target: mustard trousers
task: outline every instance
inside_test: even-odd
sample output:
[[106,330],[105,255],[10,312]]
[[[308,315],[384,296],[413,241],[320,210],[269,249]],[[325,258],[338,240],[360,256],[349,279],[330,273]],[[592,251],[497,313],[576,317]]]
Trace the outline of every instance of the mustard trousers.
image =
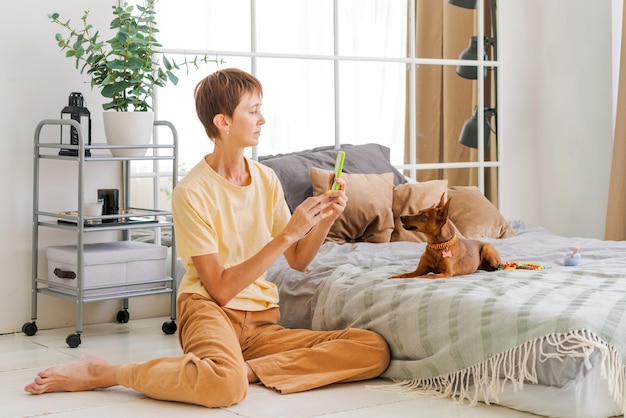
[[124,364],[117,371],[117,383],[143,393],[152,398],[196,404],[208,407],[222,407],[231,405],[245,399],[248,386],[246,362],[265,386],[284,394],[303,391],[335,383],[370,379],[378,376],[387,368],[389,361],[389,349],[384,339],[372,331],[357,329],[330,331],[318,331],[284,328],[277,324],[280,316],[278,308],[256,312],[229,310],[197,294],[180,294],[177,307],[179,325],[178,336],[184,355],[159,358],[145,362]]

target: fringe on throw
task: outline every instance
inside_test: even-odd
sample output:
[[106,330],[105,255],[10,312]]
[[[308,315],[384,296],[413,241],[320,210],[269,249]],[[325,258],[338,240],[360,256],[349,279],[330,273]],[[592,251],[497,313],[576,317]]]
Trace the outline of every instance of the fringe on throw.
[[[433,396],[444,398],[448,397],[460,402],[468,400],[473,407],[480,401],[498,403],[498,395],[503,391],[506,384],[511,383],[515,391],[523,390],[524,382],[538,383],[536,368],[537,362],[544,362],[550,359],[561,361],[566,357],[582,358],[587,371],[592,367],[590,355],[597,350],[601,356],[600,365],[602,378],[607,379],[609,392],[616,404],[620,405],[622,412],[626,413],[626,368],[620,355],[614,347],[609,345],[592,332],[584,329],[561,334],[552,334],[542,338],[528,341],[521,345],[494,356],[478,364],[459,371],[436,377],[408,380],[397,380],[388,385],[376,385],[377,389],[408,392],[416,391]],[[554,348],[554,352],[545,352],[544,343]]]

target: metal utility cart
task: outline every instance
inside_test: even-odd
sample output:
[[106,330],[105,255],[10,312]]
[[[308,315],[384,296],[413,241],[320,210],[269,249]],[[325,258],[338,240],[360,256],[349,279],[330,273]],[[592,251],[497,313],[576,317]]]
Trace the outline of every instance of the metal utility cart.
[[[80,345],[83,325],[83,303],[114,299],[123,300],[122,308],[117,315],[117,322],[124,323],[129,321],[128,298],[166,293],[171,293],[171,321],[163,322],[162,331],[166,334],[174,334],[176,330],[176,256],[173,224],[170,211],[155,209],[134,208],[130,206],[130,169],[133,160],[164,160],[172,162],[172,190],[175,186],[178,178],[177,157],[178,136],[175,127],[168,121],[154,121],[155,128],[164,127],[171,131],[172,140],[166,144],[153,144],[140,147],[153,150],[149,155],[138,157],[115,157],[110,151],[115,148],[138,148],[138,146],[109,146],[105,144],[85,144],[79,123],[71,119],[45,119],[37,125],[34,136],[33,222],[32,241],[32,296],[31,321],[24,324],[21,330],[28,336],[34,335],[38,329],[36,324],[38,295],[43,294],[76,301],[76,333],[67,335],[66,342],[72,349]],[[85,239],[86,234],[95,234],[106,231],[119,231],[124,240],[130,240],[131,230],[137,228],[154,228],[156,237],[162,228],[171,228],[171,248],[170,275],[154,280],[142,280],[131,283],[90,286],[89,293],[85,291],[84,275]],[[104,161],[116,161],[121,164],[122,178],[122,188],[119,199],[121,210],[115,215],[85,216],[85,165]],[[76,235],[76,271],[71,285],[54,283],[39,272],[40,228],[50,228],[72,232]],[[41,161],[50,159],[72,162],[77,165],[77,212],[51,212],[40,208],[40,181],[42,174]],[[41,140],[42,129],[48,126],[57,126],[61,129],[73,128],[72,132],[78,134],[78,145],[61,144],[58,140]]]

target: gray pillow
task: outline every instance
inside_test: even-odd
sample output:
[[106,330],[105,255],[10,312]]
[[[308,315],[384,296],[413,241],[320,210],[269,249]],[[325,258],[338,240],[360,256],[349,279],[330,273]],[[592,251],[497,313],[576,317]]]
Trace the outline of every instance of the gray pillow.
[[394,185],[406,183],[404,176],[390,164],[390,148],[377,144],[350,145],[346,144],[337,149],[332,146],[321,147],[292,153],[262,156],[258,158],[260,162],[272,168],[277,175],[282,185],[289,208],[293,212],[298,205],[308,197],[313,196],[313,190],[308,168],[313,167],[329,170],[333,169],[338,150],[344,150],[346,154],[343,168],[343,172],[350,174],[371,174],[394,173]]

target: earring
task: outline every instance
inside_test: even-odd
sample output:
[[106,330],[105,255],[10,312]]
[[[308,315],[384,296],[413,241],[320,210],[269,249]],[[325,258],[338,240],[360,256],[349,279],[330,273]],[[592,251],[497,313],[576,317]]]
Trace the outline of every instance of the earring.
[[229,135],[230,131],[228,130],[227,129],[226,134]]

